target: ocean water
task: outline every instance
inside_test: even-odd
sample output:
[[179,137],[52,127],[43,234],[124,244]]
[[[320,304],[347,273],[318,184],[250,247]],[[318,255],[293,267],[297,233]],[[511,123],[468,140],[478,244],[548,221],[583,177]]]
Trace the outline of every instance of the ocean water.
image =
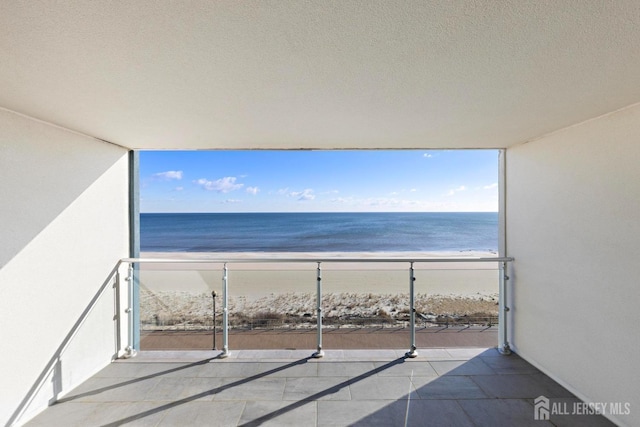
[[498,213],[232,213],[182,213],[160,214],[142,213],[140,220],[141,251],[166,252],[402,252],[436,252],[497,251],[498,243]]

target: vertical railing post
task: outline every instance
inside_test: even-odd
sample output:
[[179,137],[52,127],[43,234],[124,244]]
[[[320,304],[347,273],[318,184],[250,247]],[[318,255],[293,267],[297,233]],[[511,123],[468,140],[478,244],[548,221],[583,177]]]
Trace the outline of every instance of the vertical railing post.
[[415,336],[415,291],[414,286],[415,282],[414,271],[414,263],[411,261],[409,270],[410,274],[409,287],[410,319],[410,348],[405,357],[414,358],[418,356],[416,345]]
[[228,339],[228,270],[226,262],[223,268],[223,278],[222,282],[223,288],[223,320],[222,318],[223,326],[223,349],[220,357],[225,358],[229,356]]
[[214,289],[212,292],[212,300],[213,304],[212,311],[212,319],[213,341],[213,348],[211,348],[215,351],[217,350],[216,337],[216,302],[217,294]]
[[317,351],[311,355],[315,358],[320,358],[324,356],[324,353],[322,347],[322,319],[323,315],[322,310],[322,277],[321,262],[317,262],[317,295],[316,299],[317,311]]
[[512,354],[508,340],[507,315],[510,309],[507,305],[507,281],[509,278],[507,275],[507,262],[500,262],[499,265],[499,335],[498,349],[501,354],[506,355]]
[[114,310],[115,332],[115,353],[116,357],[119,357],[122,345],[122,341],[121,336],[122,333],[121,328],[122,328],[121,321],[121,303],[120,288],[121,284],[119,271],[116,271],[114,283]]
[[133,310],[134,298],[133,294],[134,290],[134,268],[133,263],[130,262],[128,266],[127,278],[126,278],[128,289],[128,299],[127,308],[125,311],[128,315],[128,345],[125,349],[125,353],[123,357],[127,358],[134,357],[137,353],[134,347],[134,315]]

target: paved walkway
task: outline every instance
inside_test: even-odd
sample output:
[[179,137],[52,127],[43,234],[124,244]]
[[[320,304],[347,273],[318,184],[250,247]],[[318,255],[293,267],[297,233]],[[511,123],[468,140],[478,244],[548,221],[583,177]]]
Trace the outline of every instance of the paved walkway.
[[27,426],[113,426],[126,425],[149,426],[288,426],[518,426],[608,426],[613,425],[601,416],[571,415],[552,415],[550,421],[535,421],[533,400],[542,395],[570,406],[580,400],[516,355],[500,356],[495,349],[469,348],[465,349],[421,349],[418,359],[406,359],[400,350],[328,350],[323,359],[311,359],[308,351],[292,350],[235,351],[226,359],[219,359],[217,352],[142,352],[134,359],[115,361],[30,422]]
[[[323,330],[323,349],[408,349],[410,341],[409,328],[342,328]],[[277,330],[257,329],[255,330],[231,330],[229,334],[229,349],[316,349],[316,329],[287,329]],[[451,326],[453,327],[423,328],[416,328],[416,345],[420,348],[492,347],[498,344],[498,327],[477,327]],[[141,339],[142,350],[198,350],[213,349],[213,338],[212,331],[195,332],[183,331],[144,332]],[[222,334],[218,330],[216,348],[222,348]]]

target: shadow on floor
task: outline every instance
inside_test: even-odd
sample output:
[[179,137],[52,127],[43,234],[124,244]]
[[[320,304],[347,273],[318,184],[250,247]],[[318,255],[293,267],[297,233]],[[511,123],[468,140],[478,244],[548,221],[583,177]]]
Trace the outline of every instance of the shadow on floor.
[[[477,426],[609,426],[614,425],[600,415],[571,415],[573,405],[581,403],[576,397],[517,355],[502,356],[493,348],[464,358],[444,357],[445,350],[423,350],[424,355],[413,360],[402,357],[387,361],[363,358],[339,360],[303,358],[287,362],[258,360],[203,359],[192,363],[140,362],[114,363],[34,419],[29,425],[89,425],[116,426],[129,423],[144,425],[225,425],[259,426],[263,425],[372,426],[422,426],[426,425]],[[533,400],[541,396],[568,410],[569,414],[550,413],[550,420],[535,420]]]

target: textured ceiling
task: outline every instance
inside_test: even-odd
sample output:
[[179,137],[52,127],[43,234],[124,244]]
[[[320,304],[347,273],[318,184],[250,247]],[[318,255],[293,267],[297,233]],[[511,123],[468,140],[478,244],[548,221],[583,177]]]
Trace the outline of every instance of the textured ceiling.
[[0,4],[0,106],[8,109],[128,147],[157,149],[262,148],[458,148],[511,146],[640,101],[640,4],[637,0],[467,1],[319,1],[67,1],[31,1],[3,0]]

